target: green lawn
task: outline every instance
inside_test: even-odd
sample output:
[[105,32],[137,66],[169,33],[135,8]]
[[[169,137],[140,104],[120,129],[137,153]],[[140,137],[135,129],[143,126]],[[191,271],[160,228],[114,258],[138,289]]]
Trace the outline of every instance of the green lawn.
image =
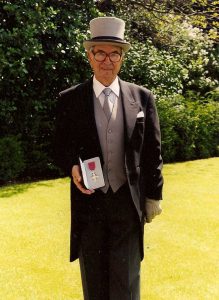
[[[163,213],[150,224],[146,225],[145,238],[145,258],[142,264],[141,291],[141,300],[215,300],[219,298],[219,158],[209,159],[168,165],[164,165],[165,182],[163,208]],[[70,220],[69,183],[68,179],[59,179],[57,180],[45,181],[29,184],[24,184],[5,187],[0,189],[0,300],[28,299],[53,300],[82,300],[82,294],[78,262],[69,263],[69,232]]]

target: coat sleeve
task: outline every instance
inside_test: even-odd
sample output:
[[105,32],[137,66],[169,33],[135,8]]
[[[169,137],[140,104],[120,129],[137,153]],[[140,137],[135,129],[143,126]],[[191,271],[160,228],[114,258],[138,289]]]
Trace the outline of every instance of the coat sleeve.
[[54,146],[55,150],[55,161],[58,167],[63,171],[65,176],[71,176],[72,165],[78,164],[78,147],[77,124],[75,116],[77,115],[76,107],[77,106],[73,105],[74,99],[74,91],[70,91],[61,93],[58,102],[56,112],[56,117],[55,140]]
[[141,167],[141,175],[140,184],[142,191],[142,195],[144,199],[148,198],[156,200],[162,200],[162,192],[163,182],[162,169],[163,163],[161,155],[161,136],[160,129],[159,120],[155,103],[152,93],[150,93],[147,100],[146,105],[146,116],[145,125],[144,140],[142,152]]

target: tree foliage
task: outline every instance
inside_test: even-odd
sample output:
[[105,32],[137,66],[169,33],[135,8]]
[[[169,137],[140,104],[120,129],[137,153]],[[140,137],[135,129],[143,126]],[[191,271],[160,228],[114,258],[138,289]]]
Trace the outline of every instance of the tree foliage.
[[171,23],[173,16],[182,20],[189,19],[191,24],[202,29],[209,34],[211,38],[218,42],[218,34],[217,30],[219,25],[218,18],[219,0],[157,0],[123,0],[119,1],[111,0],[101,0],[97,1],[99,9],[106,11],[112,10],[117,13],[121,12],[122,14],[128,16],[126,17],[132,16],[133,28],[137,28],[144,31],[144,36],[148,36],[156,38],[156,34],[159,29],[156,25],[159,20],[168,24],[168,20],[167,16],[171,16],[170,21]]
[[[89,36],[88,27],[89,21],[96,16],[105,15],[114,15],[122,17],[127,23],[127,38],[133,46],[125,59],[121,74],[123,79],[143,85],[152,90],[157,97],[157,102],[161,119],[161,124],[163,132],[163,144],[165,161],[169,161],[199,158],[217,154],[216,147],[218,141],[215,132],[216,124],[211,116],[219,111],[215,99],[217,94],[212,92],[218,84],[217,66],[215,40],[211,38],[199,28],[192,26],[191,19],[193,10],[198,10],[197,3],[207,9],[204,5],[207,1],[133,1],[123,0],[119,1],[109,0],[102,1],[84,0],[40,0],[36,1],[14,0],[3,0],[0,4],[0,128],[0,156],[6,158],[7,164],[0,163],[0,172],[1,180],[9,180],[21,176],[27,178],[51,177],[59,175],[59,170],[55,166],[53,160],[53,138],[56,102],[60,91],[72,85],[83,81],[92,74],[81,42]],[[205,121],[210,124],[205,131],[204,126]],[[179,156],[179,149],[187,149],[183,153]],[[196,96],[190,97],[188,92]],[[185,130],[186,134],[179,133]],[[216,1],[211,1],[214,6]],[[197,138],[192,133],[196,132]]]
[[88,77],[88,70],[82,43],[87,33],[87,25],[90,19],[97,15],[91,1],[53,1],[49,0],[31,1],[14,0],[16,1],[3,1],[0,5],[0,20],[1,24],[0,35],[0,71],[1,75],[0,90],[0,128],[1,136],[14,135],[20,134],[27,162],[26,175],[32,177],[44,176],[56,172],[52,163],[52,137],[54,125],[54,110],[59,92],[73,83],[79,82]]
[[6,137],[0,138],[0,155],[1,159],[0,168],[0,184],[10,180],[13,178],[15,179],[16,178],[21,174],[25,167],[25,162],[23,150],[21,144],[19,140],[19,136],[8,136]]
[[169,99],[161,96],[157,103],[160,119],[162,138],[162,147],[164,160],[170,162],[177,161],[181,161],[218,156],[219,152],[218,146],[219,142],[218,130],[219,126],[219,103],[213,101],[211,92],[203,98],[200,95],[198,99],[196,94],[190,92],[184,97],[181,95],[169,96]]

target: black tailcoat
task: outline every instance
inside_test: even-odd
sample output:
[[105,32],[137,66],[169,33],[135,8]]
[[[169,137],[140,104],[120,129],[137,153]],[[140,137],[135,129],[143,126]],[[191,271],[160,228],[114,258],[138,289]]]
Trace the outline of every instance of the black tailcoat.
[[[125,168],[132,197],[134,203],[143,229],[144,202],[146,197],[152,199],[158,200],[162,199],[162,192],[163,180],[161,172],[162,166],[160,135],[160,130],[158,117],[153,96],[151,92],[145,88],[123,81],[119,79],[120,88],[124,114],[125,136]],[[83,160],[99,156],[103,165],[103,160],[95,120],[93,100],[93,80],[91,79],[83,83],[72,87],[60,93],[60,97],[57,108],[57,119],[55,148],[57,165],[71,178],[72,165],[79,164],[79,156]],[[71,251],[70,260],[73,261],[78,257],[78,242],[80,238],[80,228],[77,221],[77,213],[80,209],[80,201],[90,196],[82,194],[76,187],[71,179]],[[138,113],[142,111],[141,117],[137,117]]]

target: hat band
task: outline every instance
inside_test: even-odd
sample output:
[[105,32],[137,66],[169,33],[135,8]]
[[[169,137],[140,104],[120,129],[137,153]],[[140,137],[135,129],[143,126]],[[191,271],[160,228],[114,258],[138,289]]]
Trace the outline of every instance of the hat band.
[[92,38],[92,40],[108,40],[106,39],[112,40],[125,41],[122,39],[117,37],[111,36],[100,36]]

